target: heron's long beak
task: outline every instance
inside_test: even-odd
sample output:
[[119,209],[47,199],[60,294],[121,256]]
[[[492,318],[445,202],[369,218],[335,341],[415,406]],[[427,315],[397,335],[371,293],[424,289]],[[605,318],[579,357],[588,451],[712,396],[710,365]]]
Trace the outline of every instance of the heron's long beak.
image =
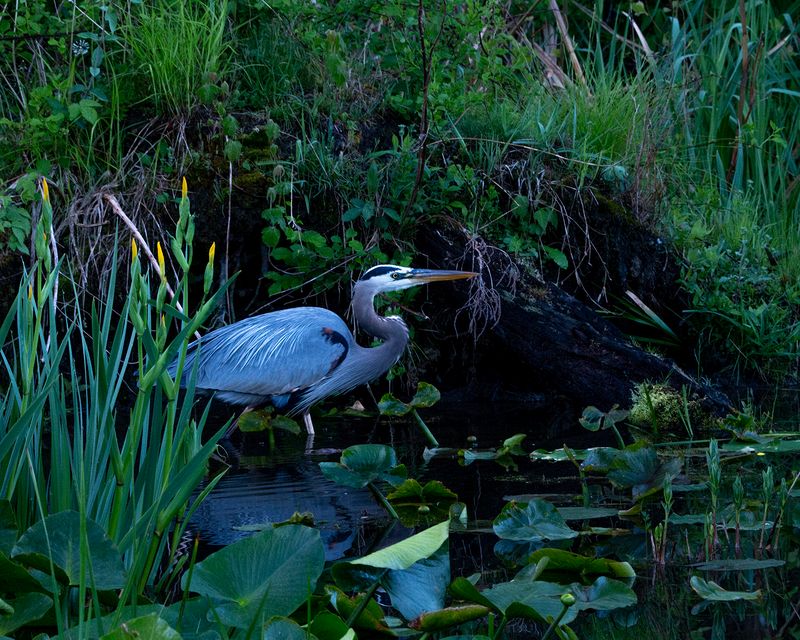
[[441,270],[415,269],[406,277],[413,282],[422,284],[431,282],[474,278],[479,273],[472,272],[449,270]]

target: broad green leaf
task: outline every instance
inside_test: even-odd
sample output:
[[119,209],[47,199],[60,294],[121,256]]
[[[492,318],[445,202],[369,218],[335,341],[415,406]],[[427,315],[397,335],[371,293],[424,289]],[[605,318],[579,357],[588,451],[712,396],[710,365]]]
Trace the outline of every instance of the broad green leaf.
[[329,462],[319,462],[320,469],[325,477],[341,485],[357,488],[362,488],[376,480],[383,480],[395,486],[401,483],[407,475],[405,467],[397,464],[395,452],[391,447],[384,445],[370,444],[352,446],[342,452],[339,463]]
[[696,576],[692,576],[690,580],[690,584],[693,590],[703,599],[713,601],[721,601],[756,600],[761,598],[761,591],[757,590],[753,592],[727,591],[718,584],[712,581],[706,581]]
[[416,393],[409,403],[412,408],[427,408],[436,404],[441,398],[439,390],[431,384],[424,382],[419,382]]
[[26,568],[18,563],[11,560],[2,552],[0,552],[0,593],[14,593],[19,594],[32,591],[43,592],[47,590],[31,575]]
[[[384,620],[384,613],[382,608],[374,599],[370,598],[354,623],[354,627],[382,633],[389,629]],[[332,606],[343,619],[349,619],[365,595],[360,595],[354,598],[350,597],[337,587],[333,585],[325,585],[325,591],[330,597]]]
[[[532,619],[544,623],[550,615],[554,620],[561,613],[563,606],[560,601],[560,596],[569,591],[568,587],[544,581],[517,580],[498,584],[482,592],[494,607],[510,616]],[[577,616],[577,607],[572,607],[566,612],[561,624],[567,624]]]
[[412,620],[426,612],[441,609],[444,605],[446,588],[450,581],[449,549],[447,544],[442,544],[436,552],[429,557],[421,559],[406,570],[389,570],[380,582],[389,595],[393,607],[399,611],[406,620]]
[[592,585],[586,587],[574,583],[570,587],[577,600],[574,608],[581,610],[593,609],[600,611],[605,611],[634,605],[637,601],[637,597],[630,587],[617,580],[610,579],[605,576],[601,576],[596,579]]
[[401,401],[390,393],[386,393],[381,398],[378,404],[380,414],[392,417],[397,417],[406,415],[412,410],[412,406]]
[[606,473],[619,452],[618,449],[610,447],[594,447],[586,450],[586,454],[583,462],[581,466],[583,470],[596,473]]
[[554,506],[542,499],[535,499],[526,504],[513,502],[507,503],[493,523],[494,532],[502,539],[517,541],[535,542],[545,540],[560,540],[576,537],[578,533],[569,528]]
[[546,548],[534,552],[530,557],[530,562],[534,565],[544,558],[549,559],[544,572],[556,571],[584,575],[607,575],[619,578],[627,578],[636,576],[635,572],[629,563],[616,561],[604,558],[592,558],[560,549]]
[[425,530],[390,546],[358,559],[350,561],[349,564],[396,570],[402,570],[407,569],[417,562],[433,555],[444,543],[448,538],[450,522],[446,521]]
[[679,474],[682,464],[680,458],[671,458],[665,461],[660,461],[654,448],[637,444],[618,452],[609,466],[608,479],[618,487],[627,488],[632,488],[633,497],[637,499],[661,490],[666,479],[673,479]]
[[262,640],[310,640],[314,637],[310,635],[294,621],[285,617],[276,617],[267,622],[266,627],[262,636]]
[[617,509],[602,507],[558,507],[558,513],[566,520],[584,520],[613,517],[617,516],[619,512]]
[[[268,619],[275,616],[288,616],[312,594],[324,564],[324,548],[317,530],[298,525],[288,525],[275,529],[267,530],[232,544],[213,554],[195,567],[188,589],[218,603],[214,610],[225,625],[247,628],[257,618]],[[187,574],[182,581],[183,587],[187,588]]]
[[744,571],[759,570],[779,567],[786,564],[786,560],[772,559],[765,559],[761,560],[749,558],[740,558],[742,559],[731,558],[698,563],[691,565],[694,568],[705,571]]
[[339,617],[327,611],[322,611],[315,616],[308,625],[308,630],[312,635],[320,640],[350,640],[356,637],[354,630],[349,628]]
[[131,638],[145,638],[149,640],[181,640],[181,635],[164,620],[154,613],[149,615],[135,618],[129,620],[119,627],[103,636],[100,640],[131,640]]
[[[457,626],[483,617],[490,613],[491,609],[478,604],[470,604],[450,607],[424,613],[410,623],[409,627],[425,632],[433,632]],[[485,637],[472,635],[463,637],[472,639]],[[453,639],[457,636],[449,636]]]
[[270,416],[268,412],[262,411],[254,411],[245,413],[238,417],[237,425],[240,431],[244,433],[252,433],[264,431],[270,427]]
[[4,600],[7,606],[14,610],[11,615],[0,614],[0,636],[5,636],[19,628],[37,620],[43,616],[52,607],[53,603],[51,598],[39,593],[27,593],[17,598]]
[[88,519],[85,524],[87,538],[85,544],[88,551],[88,557],[81,553],[81,518],[79,513],[74,511],[63,511],[38,522],[25,532],[13,549],[12,555],[15,560],[44,572],[50,575],[50,558],[58,569],[56,577],[72,586],[78,585],[81,573],[81,564],[84,563],[84,577],[86,584],[91,586],[90,574],[94,581],[94,586],[100,590],[110,590],[124,587],[126,581],[125,570],[119,553],[100,525]]
[[448,518],[450,506],[458,501],[458,496],[436,480],[430,481],[423,486],[415,479],[408,479],[386,496],[399,515],[401,522],[406,526],[413,526],[419,522],[437,522]]
[[451,584],[449,588],[451,595],[456,599],[474,603],[492,609],[499,611],[492,602],[488,599],[476,588],[472,582],[462,577],[457,577]]
[[17,525],[11,504],[8,500],[0,500],[0,552],[9,555],[17,539]]

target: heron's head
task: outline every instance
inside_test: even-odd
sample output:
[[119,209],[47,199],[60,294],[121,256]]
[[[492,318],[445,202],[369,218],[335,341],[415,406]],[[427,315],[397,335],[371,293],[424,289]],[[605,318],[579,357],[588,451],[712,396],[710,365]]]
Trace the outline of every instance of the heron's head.
[[473,272],[446,270],[421,269],[392,265],[378,265],[367,270],[357,282],[357,287],[362,288],[367,287],[373,294],[382,292],[395,291],[404,289],[432,282],[472,278],[479,274]]

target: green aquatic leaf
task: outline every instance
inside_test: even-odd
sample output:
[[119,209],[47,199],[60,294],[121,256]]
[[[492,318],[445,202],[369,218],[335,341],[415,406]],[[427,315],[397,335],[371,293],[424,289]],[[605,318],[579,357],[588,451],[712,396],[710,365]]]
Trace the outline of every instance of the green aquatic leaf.
[[309,640],[314,636],[309,636],[308,632],[291,619],[284,617],[275,617],[268,621],[266,625],[262,636],[262,640]]
[[129,620],[119,627],[101,637],[101,640],[131,640],[131,638],[146,638],[149,640],[181,640],[181,635],[164,620],[154,613],[149,615],[135,618]]
[[339,463],[331,462],[319,462],[320,469],[325,477],[341,485],[357,488],[363,488],[368,484],[377,480],[383,480],[394,486],[400,485],[407,476],[406,468],[402,465],[397,465],[396,455],[393,449],[386,445],[367,444],[351,446],[342,452]]
[[437,522],[448,518],[451,505],[458,501],[458,496],[437,480],[428,481],[423,487],[416,479],[407,479],[386,497],[398,514],[402,523],[406,526],[413,526],[420,522]]
[[731,591],[727,591],[714,581],[707,581],[697,576],[692,576],[690,580],[690,584],[693,590],[703,599],[713,601],[723,601],[728,602],[742,600],[756,600],[761,598],[761,591],[757,590],[753,592]]
[[449,546],[445,543],[429,557],[421,559],[406,570],[388,571],[382,579],[381,584],[388,594],[393,607],[399,611],[406,620],[412,620],[427,612],[441,609],[444,605],[447,586],[450,580]]
[[449,522],[442,522],[423,531],[390,546],[348,563],[354,565],[363,565],[383,569],[402,570],[407,569],[417,562],[431,556],[447,541],[449,533]]
[[620,450],[612,447],[595,447],[587,450],[586,455],[581,466],[584,471],[596,473],[606,473],[617,456]]
[[731,559],[724,559],[698,563],[691,565],[694,568],[705,571],[744,571],[759,570],[779,567],[786,564],[786,560],[772,559],[762,559],[743,558],[739,559],[733,558]]
[[449,553],[447,545],[449,530],[449,522],[445,521],[397,543],[359,559],[333,564],[332,574],[337,583],[344,589],[364,588],[378,580],[389,595],[393,606],[407,619],[413,619],[425,612],[443,607],[446,587],[449,582]]
[[322,571],[324,563],[324,550],[319,531],[299,525],[289,525],[267,530],[229,545],[197,564],[191,576],[191,583],[187,584],[189,574],[184,575],[182,582],[183,588],[207,597],[216,603],[215,611],[224,625],[246,628],[257,618],[268,619],[275,616],[288,616],[310,596]]
[[[375,599],[369,598],[366,604],[353,624],[356,628],[382,633],[388,632],[389,628],[385,623],[383,610]],[[362,594],[356,597],[349,597],[344,591],[333,585],[325,585],[325,592],[329,596],[332,605],[341,618],[345,620],[349,619],[361,602],[366,596]]]
[[436,404],[441,399],[441,395],[439,391],[434,385],[424,382],[419,382],[416,393],[409,403],[410,406],[417,409],[430,407]]
[[19,594],[32,591],[41,592],[47,591],[40,582],[33,577],[25,567],[18,563],[11,560],[0,550],[0,593],[12,593]]
[[16,520],[11,503],[7,500],[0,500],[0,552],[9,555],[17,539],[17,525]]
[[[484,617],[492,611],[488,607],[476,604],[453,606],[424,613],[409,624],[411,628],[428,633],[450,628]],[[461,637],[473,640],[480,638],[489,638],[485,636],[469,635],[471,636],[447,636],[452,639]]]
[[312,619],[308,626],[308,631],[312,634],[310,640],[317,638],[320,640],[350,640],[356,637],[354,630],[349,628],[344,621],[334,614],[328,611],[321,611]]
[[502,539],[517,541],[535,542],[545,540],[560,540],[576,537],[578,533],[569,528],[554,506],[544,500],[536,499],[525,504],[513,502],[506,504],[493,523],[494,532]]
[[22,627],[41,618],[52,607],[53,603],[52,599],[44,594],[36,593],[27,593],[19,597],[5,600],[6,608],[9,608],[14,612],[9,614],[5,613],[0,613],[0,636],[5,636]]
[[678,458],[671,458],[664,461],[660,461],[654,448],[640,444],[636,444],[619,451],[611,462],[608,473],[609,480],[618,487],[632,489],[633,497],[639,499],[661,490],[666,479],[672,480],[679,474],[682,466],[682,461]]
[[50,575],[50,559],[56,567],[56,578],[72,586],[79,585],[82,563],[85,571],[84,577],[88,585],[89,575],[93,578],[95,587],[100,590],[110,590],[125,587],[126,574],[120,554],[99,524],[87,519],[85,523],[86,535],[84,554],[81,547],[81,515],[74,511],[64,511],[50,516],[36,523],[23,534],[12,551],[13,559]]
[[589,575],[605,575],[620,578],[626,578],[635,577],[636,573],[629,563],[603,558],[594,558],[585,556],[565,550],[550,548],[545,548],[534,552],[530,557],[531,567],[535,565],[546,557],[548,562],[545,566],[545,572],[556,571],[566,573],[574,573],[582,576]]
[[[545,581],[522,579],[498,584],[482,592],[483,596],[492,603],[493,607],[510,617],[519,617],[534,620],[540,622],[546,622],[548,617],[556,618],[561,612],[563,607],[560,601],[560,596],[569,591],[568,587]],[[566,613],[561,623],[566,624],[575,619],[577,612],[577,607],[571,607]]]
[[574,583],[569,587],[576,598],[575,608],[582,610],[594,609],[600,611],[606,611],[631,606],[637,603],[637,597],[630,587],[617,580],[610,579],[604,575],[596,579],[593,584],[586,587]]
[[566,520],[584,520],[613,517],[619,514],[618,509],[599,507],[558,507],[559,514]]
[[399,417],[408,414],[413,408],[412,406],[403,402],[398,399],[391,393],[386,393],[381,398],[378,404],[378,407],[381,415],[393,417]]

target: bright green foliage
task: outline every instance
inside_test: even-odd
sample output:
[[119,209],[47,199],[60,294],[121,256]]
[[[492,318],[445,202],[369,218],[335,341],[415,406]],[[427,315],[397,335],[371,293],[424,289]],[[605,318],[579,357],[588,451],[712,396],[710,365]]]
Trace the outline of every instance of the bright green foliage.
[[[57,625],[62,628],[81,621],[86,612],[69,608],[68,602],[84,602],[97,590],[118,588],[120,607],[146,591],[155,593],[179,566],[175,552],[188,516],[217,481],[211,478],[204,492],[192,495],[207,471],[206,464],[224,430],[203,439],[204,415],[198,423],[192,415],[193,387],[179,397],[179,383],[168,376],[165,368],[176,355],[182,361],[189,339],[216,305],[221,292],[200,301],[196,312],[186,315],[191,306],[186,286],[195,228],[186,196],[181,200],[179,221],[171,246],[173,259],[183,268],[174,301],[167,301],[167,280],[162,277],[154,295],[133,245],[130,290],[119,315],[114,308],[117,260],[112,261],[107,297],[100,299],[87,318],[72,301],[63,308],[70,320],[64,326],[55,312],[63,303],[56,287],[63,267],[51,254],[53,226],[47,183],[43,183],[44,203],[34,236],[35,260],[32,271],[25,277],[9,314],[0,327],[0,342],[14,345],[5,352],[4,373],[8,382],[0,397],[0,496],[9,501],[3,509],[6,536],[13,521],[19,533],[33,526],[11,551],[12,558],[44,572],[45,581],[53,566],[56,580],[66,587],[50,590],[65,602],[56,607]],[[118,404],[130,364],[138,368],[138,385],[132,405],[120,414]]]

